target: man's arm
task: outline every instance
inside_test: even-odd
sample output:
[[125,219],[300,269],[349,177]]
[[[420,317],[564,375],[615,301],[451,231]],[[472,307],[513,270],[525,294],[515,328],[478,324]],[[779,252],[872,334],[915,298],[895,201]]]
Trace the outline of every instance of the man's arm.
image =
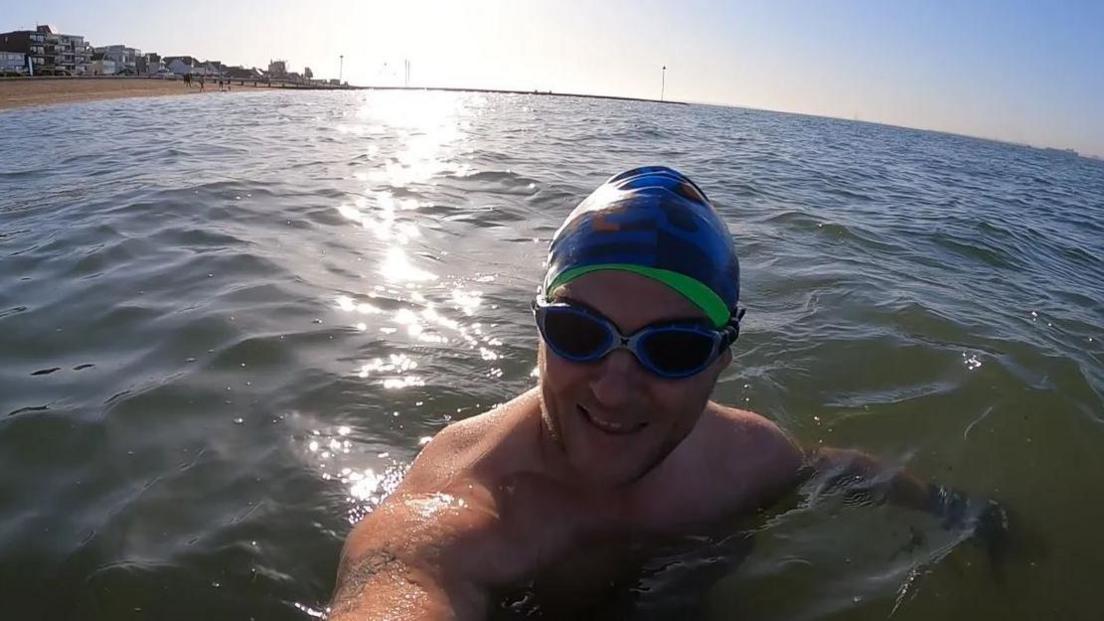
[[479,514],[465,500],[444,494],[392,496],[357,525],[347,540],[342,555],[330,616],[333,621],[346,621],[358,619],[387,619],[450,620],[479,619],[485,616],[487,596],[483,589],[464,575],[463,567],[454,557],[459,540],[471,536],[481,527]]
[[946,529],[971,528],[973,536],[984,546],[995,566],[1002,562],[1008,551],[1011,527],[1008,511],[995,500],[973,497],[952,488],[921,480],[900,467],[894,467],[860,451],[829,448],[819,448],[808,452],[800,481],[821,476],[825,488],[843,488],[846,500],[868,503],[888,502],[900,506],[928,513],[938,518]]
[[569,508],[578,505],[569,498],[571,491],[542,477],[520,473],[498,483],[492,491],[476,482],[453,482],[441,492],[419,493],[400,490],[356,526],[345,543],[332,608],[333,621],[375,618],[449,620],[482,619],[486,614],[490,589],[519,582],[604,526],[602,514]]
[[992,549],[1005,545],[1009,526],[1007,512],[996,502],[969,496],[954,489],[921,480],[904,469],[857,450],[829,448],[802,449],[790,436],[773,423],[754,413],[721,406],[716,408],[717,415],[698,430],[711,459],[707,463],[710,472],[726,475],[712,478],[720,482],[714,497],[723,497],[727,492],[738,510],[768,505],[797,486],[812,480],[823,491],[841,491],[848,502],[877,503],[888,502],[895,505],[932,514],[940,519],[946,528],[973,527],[977,536]]
[[807,451],[801,481],[819,477],[826,489],[842,488],[849,499],[876,502],[886,501],[899,506],[922,511],[929,509],[930,485],[924,482],[901,468],[896,468],[858,450],[821,447]]
[[419,454],[397,488],[375,510],[360,521],[349,534],[343,547],[329,619],[340,621],[363,619],[397,619],[456,620],[484,618],[487,601],[486,586],[479,582],[478,561],[492,551],[493,537],[499,532],[497,504],[493,494],[475,482],[461,481],[456,466],[476,436],[471,433],[471,424],[465,421],[442,429]]
[[539,475],[520,473],[490,482],[473,479],[464,464],[480,438],[479,428],[462,421],[441,431],[422,451],[397,489],[378,508],[356,525],[346,540],[331,608],[333,621],[361,619],[480,619],[486,615],[490,589],[519,581],[572,547],[579,538],[604,524],[602,514],[571,509],[578,506],[569,488]]
[[773,423],[753,413],[722,407],[717,409],[722,425],[709,429],[708,437],[715,457],[712,471],[728,466],[728,481],[755,481],[760,506],[766,505],[795,487],[812,480],[823,490],[840,490],[848,502],[875,503],[887,502],[898,506],[928,513],[937,517],[947,529],[971,528],[975,537],[985,546],[994,562],[999,562],[1009,547],[1010,524],[1007,510],[996,501],[969,495],[955,489],[922,480],[904,469],[857,450],[821,447],[803,450],[792,438]]

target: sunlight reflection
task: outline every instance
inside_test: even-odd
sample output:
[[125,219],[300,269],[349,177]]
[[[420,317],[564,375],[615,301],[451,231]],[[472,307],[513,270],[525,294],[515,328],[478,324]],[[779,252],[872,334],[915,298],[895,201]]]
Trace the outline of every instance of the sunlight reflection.
[[422,342],[442,344],[446,344],[449,342],[447,337],[436,333],[427,331],[425,326],[417,313],[409,309],[399,309],[392,318],[394,322],[404,326],[407,335]]
[[307,412],[288,412],[286,419],[293,428],[299,431],[294,435],[306,463],[317,469],[322,480],[339,482],[344,489],[348,505],[348,519],[350,524],[355,523],[373,510],[398,486],[409,466],[401,458],[392,456],[393,448],[358,437],[357,430],[348,425],[333,426],[322,424],[318,417]]
[[[360,136],[376,134],[399,137],[403,148],[366,174],[366,179],[394,188],[427,181],[435,175],[452,168],[457,172],[467,168],[454,157],[463,151],[462,142],[471,130],[471,122],[466,118],[485,104],[485,97],[467,94],[443,93],[374,93],[365,98],[364,102],[355,115],[361,126],[339,126],[338,130]],[[374,157],[377,153],[369,150],[368,157]]]
[[324,619],[328,613],[330,609],[321,610],[317,610],[298,602],[294,602],[293,606],[300,611],[313,618]]
[[391,354],[388,359],[378,358],[361,365],[357,375],[364,380],[371,376],[390,375],[382,378],[382,386],[386,389],[396,390],[414,386],[424,386],[426,381],[422,377],[407,373],[419,367],[417,363],[404,354]]
[[[351,296],[337,296],[336,305],[341,312],[364,315],[383,314],[390,325],[380,325],[364,317],[351,317],[350,325],[360,332],[377,331],[390,339],[411,339],[421,344],[449,345],[457,341],[477,354],[479,360],[493,363],[499,360],[501,342],[485,334],[483,326],[459,321],[484,311],[483,292],[456,285],[438,290],[436,286],[441,277],[426,267],[421,257],[406,248],[421,235],[417,210],[423,206],[416,197],[421,188],[406,188],[412,184],[424,183],[441,174],[466,174],[471,171],[466,161],[476,152],[469,137],[478,127],[478,117],[489,104],[484,95],[449,93],[366,93],[352,116],[345,118],[337,128],[342,133],[365,138],[356,162],[367,164],[353,173],[354,178],[366,184],[362,196],[351,197],[336,208],[343,218],[360,226],[384,246],[376,247],[382,255],[376,269],[390,285],[386,289],[376,284],[370,297],[381,296],[407,303],[406,307],[384,311],[372,305],[359,303]],[[425,380],[402,367],[403,361],[380,359],[360,365],[355,372],[362,378],[371,377],[390,390],[423,385]],[[487,283],[496,281],[494,275],[484,275],[476,282]],[[432,256],[441,258],[448,253],[443,251]],[[502,372],[492,367],[491,374]]]
[[370,304],[364,303],[357,303],[350,296],[340,295],[335,300],[338,309],[347,312],[354,312],[362,314],[378,314],[384,311]]
[[962,352],[963,364],[971,371],[975,370],[981,367],[982,363],[976,354]]
[[464,314],[469,316],[473,315],[476,309],[480,306],[482,293],[477,291],[465,291],[459,288],[454,288],[451,294],[451,300],[461,309]]
[[392,246],[388,249],[386,257],[380,266],[379,272],[389,281],[402,282],[415,282],[433,280],[437,279],[436,275],[413,265],[406,254],[401,248]]
[[383,500],[395,490],[405,474],[407,467],[395,462],[380,469],[368,468],[355,469],[351,468],[343,468],[337,478],[348,489],[348,498],[354,506],[348,517],[350,524],[354,524],[377,507]]
[[417,368],[417,362],[411,359],[404,354],[391,354],[386,361],[382,358],[377,358],[368,363],[362,365],[359,374],[360,378],[366,378],[371,374],[382,372],[393,372],[402,373]]
[[373,202],[364,197],[357,198],[353,204],[343,203],[337,207],[339,213],[345,218],[358,223],[365,229],[371,231],[380,241],[389,241],[393,239],[400,244],[406,244],[409,240],[421,236],[418,228],[411,222],[398,222],[397,217],[398,212],[415,210],[419,206],[417,200],[413,199],[396,200],[390,192],[382,191],[372,193]]
[[424,386],[426,381],[422,378],[417,376],[406,376],[399,378],[389,378],[384,380],[382,384],[385,389],[397,390],[414,386]]
[[[352,297],[345,295],[340,295],[335,298],[335,305],[338,310],[349,313],[355,313],[363,315],[375,315],[382,314],[382,310],[368,303],[357,303]],[[363,321],[358,321],[352,324],[355,329],[360,332],[365,332],[368,328],[368,324]]]
[[[450,316],[422,295],[415,292],[411,297],[421,300],[425,307],[399,308],[391,313],[389,319],[399,327],[379,326],[379,332],[389,335],[402,334],[420,343],[435,345],[447,345],[457,340],[479,354],[480,359],[487,362],[500,361],[504,356],[496,349],[503,345],[503,340],[486,333],[482,323],[466,324]],[[392,354],[386,358],[376,358],[357,367],[355,372],[361,379],[378,378],[383,388],[396,390],[426,384],[425,377],[410,373],[419,366],[416,361],[404,354]],[[477,292],[469,292],[456,287],[452,292],[452,305],[466,316],[472,315],[481,302],[481,295]],[[336,307],[346,312],[381,313],[380,309],[367,304],[359,304],[349,296],[336,296]],[[488,373],[493,377],[500,377],[503,370],[493,367]],[[363,322],[359,322],[354,325],[358,331],[365,332],[369,326]]]

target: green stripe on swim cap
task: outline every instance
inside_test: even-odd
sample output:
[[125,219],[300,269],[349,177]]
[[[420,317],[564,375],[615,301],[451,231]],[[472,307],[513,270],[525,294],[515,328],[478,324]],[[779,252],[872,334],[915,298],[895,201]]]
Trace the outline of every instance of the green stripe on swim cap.
[[680,294],[703,311],[715,327],[719,328],[725,326],[731,318],[731,312],[721,297],[710,288],[698,280],[680,273],[668,270],[624,263],[608,263],[583,266],[569,269],[560,274],[549,284],[544,293],[548,296],[557,288],[592,272],[604,270],[611,270],[631,272],[657,281],[666,285]]

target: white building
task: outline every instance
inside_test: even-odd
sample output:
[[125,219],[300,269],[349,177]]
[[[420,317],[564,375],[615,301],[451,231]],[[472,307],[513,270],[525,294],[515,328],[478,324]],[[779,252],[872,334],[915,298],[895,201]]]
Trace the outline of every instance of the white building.
[[40,25],[33,31],[25,30],[0,33],[0,50],[21,53],[31,57],[34,69],[33,75],[72,75],[80,73],[88,61],[90,51],[82,36],[58,34],[50,26]]
[[284,79],[287,75],[287,61],[283,60],[270,60],[268,71],[269,76],[274,79]]
[[117,72],[127,70],[137,74],[137,60],[142,54],[140,50],[122,45],[109,45],[109,46],[94,47],[94,52],[103,55],[103,59],[114,61],[116,65]]
[[19,52],[14,52],[0,51],[0,75],[19,74],[21,75],[27,73],[26,55]]
[[174,58],[166,64],[166,68],[175,75],[185,75],[193,73],[194,68],[192,64],[185,61],[179,58]]
[[84,75],[114,75],[120,70],[116,61],[104,58],[90,61],[87,65]]
[[159,54],[153,53],[147,53],[138,57],[136,60],[137,69],[139,74],[150,75],[159,75],[169,72]]
[[221,74],[221,67],[211,62],[206,62],[196,65],[193,69],[193,74],[209,77],[219,77]]

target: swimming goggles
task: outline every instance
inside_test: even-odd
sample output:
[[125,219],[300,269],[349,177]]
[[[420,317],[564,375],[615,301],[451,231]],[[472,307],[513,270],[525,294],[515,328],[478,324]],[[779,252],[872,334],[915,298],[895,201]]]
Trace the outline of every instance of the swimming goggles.
[[655,375],[667,379],[678,379],[693,376],[708,367],[739,335],[739,321],[745,310],[735,313],[732,321],[722,329],[713,328],[704,320],[679,320],[648,325],[629,335],[622,334],[615,324],[596,311],[576,302],[564,301],[549,302],[543,295],[534,300],[532,307],[539,330],[548,347],[558,356],[572,362],[581,363],[597,362],[616,349],[629,350],[644,368]]

